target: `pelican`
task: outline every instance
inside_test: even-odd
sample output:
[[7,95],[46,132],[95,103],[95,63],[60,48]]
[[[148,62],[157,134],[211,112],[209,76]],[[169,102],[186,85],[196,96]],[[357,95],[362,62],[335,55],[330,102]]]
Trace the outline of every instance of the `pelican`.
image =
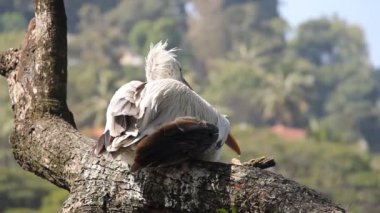
[[192,158],[209,161],[217,161],[220,155],[221,148],[224,142],[240,155],[240,149],[237,142],[230,134],[230,124],[226,116],[221,114],[210,104],[195,92],[191,88],[183,77],[180,63],[176,59],[175,48],[166,51],[167,42],[160,42],[155,45],[151,45],[146,61],[145,71],[146,75],[146,82],[134,81],[125,84],[117,90],[111,99],[106,114],[106,123],[104,133],[99,139],[94,151],[98,155],[104,151],[120,157],[129,164],[132,172],[144,166],[153,166],[163,164],[169,164]]

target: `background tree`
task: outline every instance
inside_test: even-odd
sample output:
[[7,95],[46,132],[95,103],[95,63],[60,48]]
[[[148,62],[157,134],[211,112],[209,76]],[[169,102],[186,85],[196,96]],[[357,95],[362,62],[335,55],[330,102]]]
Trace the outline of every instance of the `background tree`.
[[314,108],[312,112],[315,117],[321,121],[320,125],[328,131],[328,139],[333,140],[351,142],[356,141],[361,138],[361,133],[358,128],[359,124],[365,122],[364,120],[373,116],[373,108],[376,102],[376,91],[374,79],[374,72],[369,62],[367,50],[363,34],[360,28],[352,26],[337,18],[320,18],[322,19],[312,20],[300,26],[296,37],[293,42],[293,46],[299,57],[306,59],[316,67],[314,72],[315,80],[315,84],[318,96],[312,104]]
[[191,1],[188,5],[189,28],[187,34],[188,42],[193,53],[194,60],[192,62],[197,70],[199,71],[198,78],[201,82],[207,75],[207,64],[211,59],[220,58],[225,58],[235,52],[239,52],[241,48],[254,49],[257,54],[262,55],[267,54],[273,56],[280,52],[284,45],[283,30],[283,22],[279,17],[277,0],[261,2],[262,1],[227,1],[223,0],[217,1],[196,1]]

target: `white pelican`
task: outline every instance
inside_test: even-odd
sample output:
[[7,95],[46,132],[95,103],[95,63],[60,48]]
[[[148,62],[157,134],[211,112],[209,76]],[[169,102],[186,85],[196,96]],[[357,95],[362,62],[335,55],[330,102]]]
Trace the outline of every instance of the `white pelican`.
[[240,149],[237,143],[230,134],[230,122],[205,100],[192,90],[183,77],[180,65],[174,53],[177,49],[166,50],[167,43],[160,42],[151,47],[146,59],[146,65],[145,69],[147,82],[132,81],[124,85],[115,92],[107,108],[105,129],[103,134],[99,139],[94,152],[98,154],[105,150],[111,154],[119,156],[131,166],[131,172],[141,167],[168,164],[191,158],[209,161],[217,161],[223,143],[227,144],[240,155]]

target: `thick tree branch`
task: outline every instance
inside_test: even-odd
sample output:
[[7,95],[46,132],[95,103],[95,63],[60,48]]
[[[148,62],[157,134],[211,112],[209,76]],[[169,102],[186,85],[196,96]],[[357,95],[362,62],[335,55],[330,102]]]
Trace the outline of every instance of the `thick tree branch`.
[[50,1],[35,0],[36,10],[36,17],[30,21],[21,49],[19,63],[14,71],[8,78],[11,86],[9,91],[19,94],[11,98],[12,104],[23,105],[14,108],[16,115],[16,121],[21,121],[25,119],[29,119],[40,118],[49,115],[57,116],[62,118],[74,126],[75,126],[73,117],[67,107],[66,100],[67,69],[67,51],[66,28],[66,19],[63,1],[49,0]]
[[218,209],[230,209],[235,208],[240,212],[273,212],[277,211],[296,212],[344,212],[344,210],[313,190],[271,172],[249,167],[216,163],[195,162],[168,168],[144,169],[136,173],[130,173],[127,166],[119,161],[96,157],[91,153],[95,141],[80,134],[75,128],[74,120],[66,104],[67,59],[66,28],[66,18],[64,13],[63,0],[36,0],[36,18],[30,23],[21,51],[9,50],[0,56],[0,74],[7,77],[10,95],[15,116],[15,128],[10,138],[15,158],[22,167],[48,180],[58,186],[70,191],[69,199],[65,203],[62,212],[146,212],[150,211],[161,212],[214,212]]

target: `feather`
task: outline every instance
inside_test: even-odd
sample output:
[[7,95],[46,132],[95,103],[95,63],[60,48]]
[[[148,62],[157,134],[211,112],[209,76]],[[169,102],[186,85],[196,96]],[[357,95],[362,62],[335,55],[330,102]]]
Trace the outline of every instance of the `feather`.
[[115,137],[119,136],[124,132],[129,130],[134,132],[134,122],[136,118],[141,116],[140,114],[141,112],[137,105],[138,100],[139,101],[141,92],[144,88],[145,84],[144,82],[136,81],[131,81],[123,86],[115,92],[114,96],[113,96],[107,109],[107,121],[105,131],[109,130],[111,136]]
[[213,144],[214,144],[218,137],[218,129],[215,125],[200,121],[194,118],[186,117],[181,117],[172,122],[165,124],[152,134],[142,139],[137,145],[135,161],[131,168],[131,171],[135,171],[141,167],[152,166],[169,165],[183,161],[194,157],[208,149]]
[[146,77],[148,82],[154,80],[166,78],[170,78],[175,79],[180,81],[182,78],[181,67],[180,63],[176,60],[176,56],[175,52],[179,49],[175,48],[169,50],[165,50],[169,43],[161,41],[154,45],[152,43],[150,46],[150,50],[146,58],[146,63],[145,67]]
[[94,154],[96,155],[100,155],[111,142],[112,139],[109,133],[109,131],[107,131],[103,134],[102,134],[98,140],[98,141],[94,149]]

